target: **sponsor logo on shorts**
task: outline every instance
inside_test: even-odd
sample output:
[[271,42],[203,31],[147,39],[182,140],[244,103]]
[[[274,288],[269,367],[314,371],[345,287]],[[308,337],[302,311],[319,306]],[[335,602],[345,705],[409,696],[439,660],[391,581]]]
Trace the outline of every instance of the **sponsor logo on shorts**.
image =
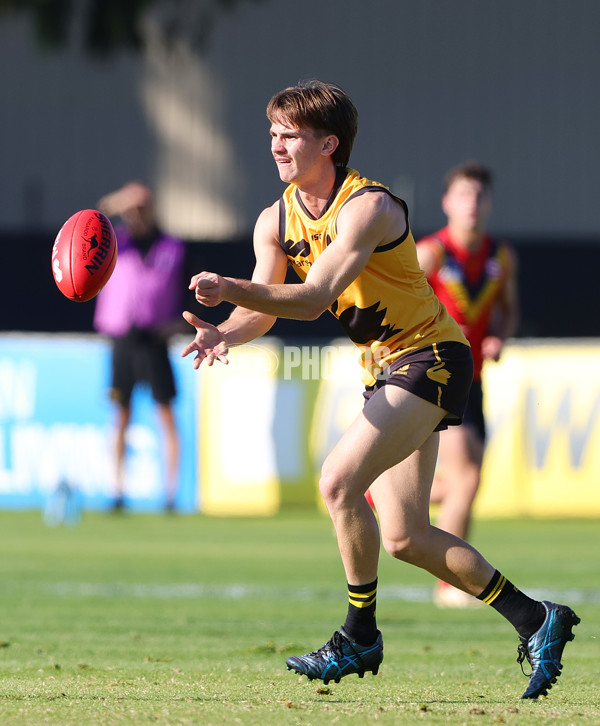
[[408,372],[410,367],[410,363],[407,364],[391,372],[390,375],[408,375]]
[[438,362],[433,366],[426,371],[426,376],[435,382],[443,385],[447,384],[451,374],[445,367],[445,362]]

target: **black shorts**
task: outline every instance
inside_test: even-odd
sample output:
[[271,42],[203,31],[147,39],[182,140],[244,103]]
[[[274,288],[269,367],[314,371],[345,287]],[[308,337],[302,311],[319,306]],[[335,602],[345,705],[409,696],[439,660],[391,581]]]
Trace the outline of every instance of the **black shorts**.
[[392,363],[373,386],[367,386],[363,396],[367,400],[379,389],[385,385],[396,385],[444,409],[448,412],[434,431],[442,431],[450,425],[459,425],[462,421],[473,376],[473,360],[470,347],[459,342],[442,342],[405,353]]
[[154,400],[158,403],[167,404],[176,396],[176,391],[173,371],[168,355],[168,346],[165,338],[151,331],[134,328],[124,336],[113,339],[112,368],[111,398],[118,403],[125,406],[129,405],[134,387],[138,384],[144,383],[150,386]]
[[483,407],[483,393],[481,380],[473,382],[470,391],[466,407],[463,418],[463,423],[472,426],[476,431],[481,440],[485,443],[486,435],[486,431]]

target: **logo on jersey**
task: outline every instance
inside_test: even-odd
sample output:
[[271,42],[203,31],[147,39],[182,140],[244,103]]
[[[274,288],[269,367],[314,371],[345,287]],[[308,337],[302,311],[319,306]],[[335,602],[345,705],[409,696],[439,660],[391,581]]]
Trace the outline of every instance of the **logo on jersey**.
[[375,303],[367,308],[362,308],[353,305],[338,313],[338,301],[331,306],[331,310],[338,319],[347,332],[351,340],[356,344],[362,345],[369,344],[374,341],[384,342],[389,340],[394,334],[402,332],[402,328],[396,328],[391,324],[383,324],[388,308],[378,309],[379,303]]
[[283,249],[288,256],[292,258],[301,257],[305,258],[309,256],[311,252],[310,244],[306,240],[302,239],[298,241],[287,239],[282,245]]

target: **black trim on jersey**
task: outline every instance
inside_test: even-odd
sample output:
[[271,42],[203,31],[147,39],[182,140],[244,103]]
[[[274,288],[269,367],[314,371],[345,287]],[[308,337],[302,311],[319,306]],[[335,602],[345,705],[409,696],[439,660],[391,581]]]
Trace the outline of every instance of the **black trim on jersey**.
[[336,174],[333,187],[324,207],[319,216],[315,218],[308,210],[305,206],[300,196],[300,190],[297,188],[296,195],[296,199],[301,208],[308,217],[315,220],[322,218],[324,214],[328,211],[336,197],[348,174],[347,168],[343,167],[336,167]]
[[[367,192],[378,191],[386,193],[400,204],[405,212],[407,223],[405,233],[399,238],[385,245],[379,246],[373,252],[383,252],[391,250],[402,243],[408,236],[410,231],[408,207],[405,201],[395,195],[384,186],[373,185],[359,189],[348,198],[342,207],[350,200]],[[334,185],[323,210],[319,218],[321,218],[331,206],[344,182],[348,174],[347,168],[341,167],[336,167],[336,176]],[[280,245],[286,254],[290,256],[290,252],[287,248],[285,237],[286,226],[284,198],[282,194],[279,201],[279,241]],[[303,211],[310,217],[314,219],[308,211],[300,198],[299,189],[296,190],[296,198]],[[337,234],[337,216],[335,221]]]
[[[403,235],[390,243],[376,247],[373,251],[375,253],[389,251],[402,243],[408,236],[410,232],[410,228],[408,216],[408,208],[406,202],[395,195],[384,186],[376,186],[374,185],[361,188],[352,194],[344,203],[343,207],[348,201],[368,192],[383,192],[387,194],[400,204],[404,210],[406,217],[406,229]],[[336,234],[337,232],[337,217],[336,219]]]
[[395,195],[388,190],[384,189],[389,195],[401,205],[405,212],[406,220],[406,229],[403,235],[399,238],[387,244],[376,247],[374,251],[375,253],[388,251],[398,246],[408,238],[410,231],[409,216],[408,207],[405,201]]
[[279,242],[281,247],[285,252],[285,230],[286,226],[285,221],[285,207],[283,195],[279,201]]
[[[298,256],[305,258],[309,256],[311,252],[310,244],[306,240],[302,239],[298,241],[289,240],[285,238],[285,205],[282,196],[279,202],[279,244],[282,249],[289,258],[297,258]],[[288,259],[288,264],[291,264],[291,259]]]
[[[281,247],[288,256],[296,256],[297,252],[288,247],[285,237],[286,225],[284,196],[282,195],[279,200],[279,242]],[[336,175],[333,188],[328,198],[325,206],[319,218],[322,217],[331,206],[344,182],[348,174],[347,168],[343,167],[336,167]],[[296,198],[303,211],[311,218],[313,218],[306,208],[301,199],[299,193],[299,189],[297,189]],[[303,256],[307,256],[310,250],[303,248]]]

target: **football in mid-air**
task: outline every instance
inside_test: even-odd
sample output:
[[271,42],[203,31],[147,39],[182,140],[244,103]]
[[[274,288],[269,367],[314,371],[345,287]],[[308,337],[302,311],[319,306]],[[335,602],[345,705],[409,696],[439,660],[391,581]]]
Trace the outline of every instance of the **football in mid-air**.
[[112,225],[105,215],[95,209],[87,209],[74,213],[62,226],[54,242],[51,260],[53,277],[59,289],[65,297],[73,301],[82,302],[90,300],[96,296],[108,281],[114,269],[117,259],[117,241]]

